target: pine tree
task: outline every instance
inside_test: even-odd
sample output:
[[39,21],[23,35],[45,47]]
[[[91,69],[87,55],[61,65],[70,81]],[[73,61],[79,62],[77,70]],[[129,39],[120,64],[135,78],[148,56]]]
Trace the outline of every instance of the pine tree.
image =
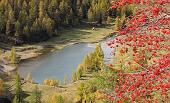
[[13,103],[19,103],[17,99],[17,96],[15,96],[12,102]]
[[4,90],[4,83],[2,79],[0,79],[0,98],[3,94]]
[[23,102],[23,98],[22,95],[23,97],[22,93],[21,80],[20,76],[18,75],[20,74],[17,74],[15,80],[15,91],[14,89],[15,93],[15,99],[16,97],[15,101],[18,103],[22,103]]
[[44,6],[44,2],[42,1],[40,1],[39,6],[39,19],[42,20],[43,19],[45,15]]
[[76,82],[77,80],[77,74],[78,73],[74,72],[72,74],[72,82]]
[[53,32],[54,22],[52,19],[48,18],[47,18],[45,26],[46,26],[46,30],[49,35],[52,36]]
[[25,26],[23,29],[23,35],[29,37],[30,36],[29,33],[30,31],[28,26]]
[[73,26],[74,22],[74,18],[73,9],[70,9],[69,15],[68,20],[69,18],[69,24],[72,24]]
[[35,0],[31,0],[29,4],[30,6],[29,13],[29,17],[30,23],[33,23],[34,21],[38,16],[38,9],[37,11],[38,5],[36,5]]
[[14,13],[12,9],[12,8],[8,8],[10,9],[8,16],[8,20],[10,20],[13,25],[15,21],[15,19]]
[[11,27],[12,24],[10,20],[8,20],[6,24],[6,34],[9,35],[11,34],[12,30],[12,25]]
[[15,24],[15,31],[16,29],[15,34],[16,37],[20,37],[21,35],[21,30],[20,32],[21,26],[21,25],[19,21],[18,20]]
[[12,65],[13,64],[15,64],[17,62],[16,51],[14,47],[12,47],[10,57]]
[[91,8],[88,10],[88,20],[89,22],[93,22],[94,18],[93,16],[93,12]]
[[78,11],[79,21],[80,23],[82,21],[83,13],[82,7],[80,7]]
[[120,24],[121,26],[120,22],[120,18],[118,17],[117,16],[115,23],[114,29],[115,31],[119,31],[120,29]]
[[66,74],[64,77],[64,85],[67,85],[68,81],[68,78]]
[[60,95],[56,97],[56,103],[64,103],[64,100],[62,96]]
[[5,28],[5,23],[6,25],[5,21],[5,17],[3,13],[4,9],[1,3],[0,4],[0,33],[4,33],[3,32]]
[[100,44],[98,45],[97,45],[95,50],[97,54],[98,57],[104,59],[104,53],[102,49],[101,44]]
[[[47,103],[65,103],[65,99],[64,101],[65,97],[64,99],[61,95],[55,94],[51,94],[53,95],[49,96],[46,102]],[[68,103],[69,103],[69,102],[68,101]]]
[[33,83],[33,79],[31,73],[28,73],[27,77],[26,78],[27,81],[31,83]]
[[35,88],[32,93],[31,103],[41,103],[41,91],[39,90],[37,85],[35,85]]
[[86,71],[91,71],[91,58],[89,57],[92,57],[88,55],[84,58],[83,63],[83,70]]
[[107,18],[107,23],[109,24],[113,22],[112,20],[113,20],[109,15]]
[[77,72],[77,78],[80,79],[81,79],[81,78],[83,74],[83,69],[82,65],[78,65]]

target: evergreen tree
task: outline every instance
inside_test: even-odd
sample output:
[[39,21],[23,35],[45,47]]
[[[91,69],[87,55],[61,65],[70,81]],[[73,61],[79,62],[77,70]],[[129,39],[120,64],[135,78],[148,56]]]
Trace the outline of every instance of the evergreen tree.
[[28,26],[25,26],[23,30],[23,35],[28,37],[29,38],[30,37],[29,33],[30,31]]
[[56,94],[52,94],[54,95],[49,96],[46,102],[49,103],[65,103],[65,102],[64,98],[60,95]]
[[32,93],[31,103],[41,103],[41,91],[39,90],[37,85],[36,84],[35,88]]
[[83,16],[83,11],[81,6],[78,10],[79,22],[82,20]]
[[5,28],[6,23],[5,22],[5,18],[3,12],[4,10],[0,2],[0,33],[4,33],[3,32]]
[[22,93],[23,95],[22,90],[21,83],[21,79],[19,75],[20,74],[17,74],[15,80],[15,91],[14,89],[15,93],[15,97],[14,101],[17,103],[22,103],[23,101],[23,97]]
[[60,95],[56,97],[56,103],[64,103],[64,100],[62,96]]
[[0,97],[3,96],[4,88],[4,83],[2,79],[0,79]]
[[109,15],[107,18],[107,23],[109,24],[113,22],[112,20],[113,20]]
[[97,54],[98,57],[104,59],[104,55],[101,45],[99,45],[101,44],[97,45],[95,50]]
[[64,77],[64,85],[67,85],[68,81],[68,78],[66,74]]
[[27,81],[31,83],[33,83],[33,79],[31,73],[28,73],[27,77],[26,78]]
[[11,63],[14,64],[17,62],[16,51],[14,47],[12,47],[10,56],[11,60]]
[[17,96],[15,96],[12,102],[13,103],[19,103],[17,99]]
[[115,31],[119,31],[120,29],[120,24],[121,26],[120,21],[120,17],[117,17],[115,23],[114,29]]
[[12,12],[12,7],[10,11],[9,10],[8,19],[6,25],[6,34],[9,35],[11,34],[14,28],[14,24],[15,20],[13,10]]
[[9,35],[11,34],[12,30],[12,25],[11,27],[12,24],[10,20],[8,20],[6,24],[6,34]]
[[19,21],[18,20],[15,24],[15,31],[16,29],[15,34],[16,37],[20,37],[21,33],[20,28],[21,30],[21,25]]
[[93,12],[91,8],[88,10],[88,20],[89,22],[93,22],[94,18],[93,16]]
[[83,63],[83,67],[84,71],[91,71],[91,67],[90,69],[91,65],[91,58],[89,57],[92,57],[88,55],[84,58]]
[[40,1],[39,6],[39,19],[42,20],[43,19],[45,15],[44,6],[44,2],[42,1]]
[[68,20],[69,18],[69,24],[72,24],[73,26],[74,22],[74,18],[73,9],[70,9],[69,15]]
[[78,65],[77,72],[77,78],[80,79],[81,79],[81,78],[83,74],[83,69],[82,65]]
[[78,73],[74,72],[72,74],[72,81],[73,83],[77,81],[77,74]]

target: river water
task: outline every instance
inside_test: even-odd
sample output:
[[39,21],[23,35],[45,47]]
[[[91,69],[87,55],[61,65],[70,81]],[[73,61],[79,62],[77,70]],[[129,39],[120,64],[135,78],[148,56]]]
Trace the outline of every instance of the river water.
[[[69,80],[71,80],[71,76],[73,71],[75,71],[78,65],[79,64],[81,63],[83,59],[88,53],[92,52],[95,48],[95,44],[81,43],[79,44],[71,45],[64,48],[60,50],[50,53],[48,53],[37,58],[32,59],[28,61],[23,62],[19,65],[18,70],[19,73],[24,79],[30,72],[32,76],[34,81],[38,83],[42,83],[44,79],[56,79],[62,81],[63,81],[65,74]],[[111,50],[106,44],[106,40],[105,42],[101,42],[101,45],[105,55],[105,63],[107,63],[111,60],[109,58],[111,57],[110,52],[111,54]]]

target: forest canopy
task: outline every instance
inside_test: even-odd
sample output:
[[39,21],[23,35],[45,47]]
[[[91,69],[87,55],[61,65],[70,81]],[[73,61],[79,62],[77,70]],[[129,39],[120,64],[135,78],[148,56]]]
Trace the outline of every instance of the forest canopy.
[[19,44],[33,42],[37,42],[45,40],[51,37],[56,34],[60,27],[74,25],[76,25],[80,23],[84,20],[91,22],[95,22],[100,23],[103,21],[107,20],[107,11],[110,6],[110,0],[0,0],[0,41],[2,42],[6,42],[14,44]]

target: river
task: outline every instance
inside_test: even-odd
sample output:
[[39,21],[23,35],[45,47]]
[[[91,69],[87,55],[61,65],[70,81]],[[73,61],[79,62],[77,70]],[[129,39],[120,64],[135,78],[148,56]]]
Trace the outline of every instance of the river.
[[[32,59],[28,61],[23,62],[19,64],[18,71],[21,76],[21,77],[25,78],[30,72],[32,76],[34,81],[37,83],[42,83],[44,79],[56,79],[62,81],[63,81],[65,75],[67,76],[69,80],[71,80],[71,76],[73,71],[75,71],[78,65],[79,64],[81,63],[83,59],[88,53],[92,52],[95,48],[95,44],[83,43],[78,43],[80,44],[71,45],[64,48],[60,50],[50,53],[48,53],[37,58]],[[105,42],[101,42],[101,45],[105,55],[105,63],[108,63],[110,56],[111,58],[110,52],[111,54],[111,50],[106,44],[106,40]]]

